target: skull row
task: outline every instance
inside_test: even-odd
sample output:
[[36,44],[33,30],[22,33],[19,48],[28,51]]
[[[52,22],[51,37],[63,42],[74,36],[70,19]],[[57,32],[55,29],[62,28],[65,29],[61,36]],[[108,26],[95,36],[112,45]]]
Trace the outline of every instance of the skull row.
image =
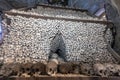
[[115,64],[103,63],[105,64],[97,63],[93,65],[91,65],[87,63],[71,62],[64,62],[60,63],[55,59],[54,59],[49,61],[45,64],[46,63],[37,62],[39,63],[28,63],[22,64],[18,63],[4,64],[1,66],[0,71],[0,76],[11,76],[26,77],[32,77],[30,76],[39,77],[41,75],[48,75],[53,76],[57,74],[57,73],[66,74],[78,74],[91,75],[95,75],[104,77],[111,76],[120,76],[120,65]]
[[4,64],[1,66],[0,73],[1,76],[13,76],[24,77],[37,76],[41,75],[46,74],[46,68],[45,64],[44,64],[40,62],[36,63],[32,64],[34,63],[26,63],[24,64],[16,63]]
[[90,67],[90,65],[86,63],[74,62],[57,62],[57,60],[52,60],[48,62],[47,67],[47,73],[52,76],[56,75],[57,73],[66,74],[79,74],[92,75],[93,73],[93,69],[94,68]]
[[116,64],[104,63],[105,64],[97,63],[93,65],[94,71],[96,76],[97,75],[102,76],[102,77],[115,76],[120,76],[120,65]]
[[0,73],[1,76],[11,76],[26,77],[32,77],[30,76],[39,77],[41,75],[48,75],[52,76],[57,74],[58,73],[66,74],[73,73],[79,73],[79,64],[77,64],[73,62],[63,62],[61,63],[56,60],[57,59],[53,59],[49,61],[45,64],[41,63],[42,62],[34,63],[26,63],[22,64],[18,63],[4,64],[1,66]]

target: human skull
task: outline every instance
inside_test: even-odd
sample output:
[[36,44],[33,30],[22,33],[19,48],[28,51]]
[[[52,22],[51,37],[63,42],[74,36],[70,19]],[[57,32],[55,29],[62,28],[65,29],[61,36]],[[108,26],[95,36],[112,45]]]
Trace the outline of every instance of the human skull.
[[80,66],[80,72],[83,74],[88,75],[92,75],[93,74],[93,70],[92,66],[88,63],[81,63]]
[[68,62],[63,63],[59,64],[59,65],[58,69],[60,73],[65,74],[72,73],[73,72],[73,68],[72,63]]
[[12,68],[12,72],[11,76],[18,76],[19,77],[20,76],[22,72],[20,70],[22,66],[20,63],[16,63],[11,66]]
[[[32,69],[31,69],[33,64],[31,63],[26,63],[22,65],[21,70],[22,74],[31,75],[31,73]],[[22,75],[20,75],[24,77],[26,76]]]
[[106,69],[106,75],[109,76],[114,76],[117,72],[116,68],[115,70],[115,65],[114,64],[106,63],[104,65]]
[[71,73],[75,74],[79,74],[80,72],[80,67],[79,62],[72,62],[72,68],[73,72]]
[[46,70],[47,74],[53,76],[57,73],[58,63],[57,59],[52,59],[47,63],[46,68]]
[[37,76],[46,74],[46,68],[45,64],[44,64],[40,62],[33,64],[32,68],[32,72],[33,76]]
[[0,70],[0,75],[3,76],[10,76],[12,72],[11,68],[12,70],[11,65],[13,64],[6,63],[5,65],[4,63]]
[[103,64],[99,63],[97,63],[93,65],[93,68],[96,76],[97,75],[104,77],[108,76],[106,73],[106,68]]
[[116,64],[113,66],[115,67],[117,76],[120,76],[120,65]]

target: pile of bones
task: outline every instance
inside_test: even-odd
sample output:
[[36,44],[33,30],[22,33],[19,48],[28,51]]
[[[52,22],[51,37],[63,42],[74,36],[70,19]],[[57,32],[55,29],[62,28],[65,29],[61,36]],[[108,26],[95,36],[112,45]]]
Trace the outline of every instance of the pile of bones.
[[[26,76],[24,77],[31,76],[38,76],[47,74],[50,75],[54,75],[58,73],[67,74],[71,74],[69,73],[76,74],[94,75],[105,76],[115,76],[115,75],[119,76],[120,74],[120,69],[119,65],[115,64],[115,60],[107,49],[107,43],[104,38],[104,30],[105,32],[107,26],[105,24],[95,23],[89,23],[74,21],[69,21],[53,19],[54,20],[48,19],[42,19],[40,18],[36,19],[32,17],[28,18],[19,15],[15,16],[13,15],[5,14],[10,21],[10,24],[4,27],[10,31],[5,35],[3,43],[0,47],[0,61],[4,64],[1,67],[0,71],[0,75],[5,76]],[[86,13],[78,11],[67,10],[61,9],[59,10],[51,8],[47,8],[37,7],[36,9],[32,9],[27,12],[23,11],[13,10],[11,12],[23,14],[35,15],[40,16],[56,17],[65,18],[78,19],[99,20],[96,18],[91,17],[86,14]],[[108,42],[112,43],[112,33],[110,29],[108,29],[107,32],[106,37]],[[2,22],[7,23],[6,19]],[[99,60],[98,62],[95,60]]]

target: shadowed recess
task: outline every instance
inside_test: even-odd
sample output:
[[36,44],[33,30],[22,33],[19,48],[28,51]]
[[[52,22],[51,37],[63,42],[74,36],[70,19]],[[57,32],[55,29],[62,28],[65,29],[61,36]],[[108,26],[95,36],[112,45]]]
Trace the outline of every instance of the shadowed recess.
[[58,57],[64,59],[62,60],[66,61],[66,48],[62,35],[60,31],[59,30],[51,42],[50,46],[51,48],[50,47],[50,52],[49,59],[53,58],[53,55],[56,53]]

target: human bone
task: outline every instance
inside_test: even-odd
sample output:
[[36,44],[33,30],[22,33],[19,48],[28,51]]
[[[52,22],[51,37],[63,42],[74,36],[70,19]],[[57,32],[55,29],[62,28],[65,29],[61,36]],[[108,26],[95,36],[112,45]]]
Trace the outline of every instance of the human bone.
[[[5,35],[4,42],[0,48],[1,51],[0,54],[3,55],[5,60],[10,57],[14,60],[22,63],[23,62],[28,62],[28,60],[29,59],[25,60],[26,58],[30,58],[30,62],[29,60],[30,63],[32,59],[33,62],[46,61],[48,61],[48,56],[50,55],[51,49],[51,45],[50,45],[53,39],[59,31],[61,34],[60,38],[64,40],[62,42],[59,50],[66,49],[60,53],[64,52],[65,57],[66,61],[80,61],[89,62],[94,61],[95,58],[99,58],[101,62],[112,62],[114,59],[111,55],[109,51],[107,49],[107,44],[104,39],[104,32],[107,26],[105,24],[97,23],[93,23],[87,22],[89,23],[84,22],[72,21],[61,20],[53,19],[45,19],[37,18],[39,19],[31,18],[33,17],[28,18],[21,16],[14,16],[6,14],[5,14],[10,20],[10,26],[7,26],[7,29],[10,31],[9,34]],[[88,16],[85,12],[75,11],[62,9],[58,10],[57,9],[49,8],[38,7],[38,8],[30,10],[27,12],[23,11],[13,10],[10,12],[16,13],[29,15],[33,15],[38,16],[63,18],[72,19],[80,19],[95,20],[99,20],[99,19]],[[107,32],[107,38],[106,38],[108,42],[112,42],[112,35],[110,29],[108,29]],[[16,58],[20,57],[19,58],[19,59]],[[20,59],[21,57],[21,61]]]
[[96,76],[97,75],[104,77],[107,77],[109,75],[106,74],[107,72],[106,68],[103,64],[99,63],[97,63],[93,65],[93,68]]
[[[27,18],[20,16],[8,16],[11,20],[11,27],[8,27],[9,31],[10,29],[9,35],[6,35],[4,39],[4,44],[1,46],[2,50],[0,53],[6,52],[5,53],[5,58],[11,57],[11,55],[14,59],[16,55],[23,59],[30,57],[31,59],[37,61],[37,62],[41,60],[48,61],[48,57],[50,52],[50,44],[57,32],[60,31],[62,35],[63,40],[65,44],[65,49],[66,60],[69,61],[81,61],[90,62],[94,60],[95,58],[99,58],[101,62],[110,62],[114,60],[114,59],[108,51],[107,48],[107,44],[104,40],[103,36],[106,26],[101,24],[92,23],[76,22],[60,20],[45,20],[41,19]],[[108,30],[108,33],[110,33],[110,30]],[[112,34],[108,34],[106,35],[111,35]],[[112,38],[108,39],[109,40]],[[24,33],[24,37],[23,35]],[[108,36],[110,37],[112,36]],[[32,24],[29,24],[30,23]]]
[[67,62],[63,63],[59,64],[59,65],[58,69],[60,73],[65,74],[69,74],[73,72],[73,64],[70,62]]
[[10,76],[12,73],[12,67],[10,67],[14,64],[10,63],[6,63],[2,65],[0,71],[0,75],[3,76]]
[[22,63],[21,69],[21,73],[22,71],[21,76],[25,76],[25,74],[31,76],[32,72],[32,68],[33,64],[31,63],[24,63],[23,65]]
[[[116,69],[116,73],[115,76],[120,76],[120,65],[118,64],[114,64],[114,68]],[[114,71],[114,73],[115,73],[115,72]]]
[[53,76],[57,74],[58,70],[58,60],[56,59],[53,59],[49,60],[46,66],[46,70],[47,74]]
[[21,71],[22,65],[21,63],[15,63],[10,67],[12,68],[11,71],[12,71],[11,76],[15,76],[20,77],[22,73]]
[[94,74],[92,65],[91,64],[82,62],[83,63],[78,64],[80,65],[80,70],[79,70],[81,74],[89,75],[93,75]]
[[46,74],[46,65],[40,62],[36,62],[38,63],[34,63],[32,67],[32,75],[34,76],[39,75],[37,76],[44,75]]
[[114,76],[117,72],[116,67],[115,69],[115,64],[107,63],[102,64],[105,66],[106,70],[106,75],[110,76]]

